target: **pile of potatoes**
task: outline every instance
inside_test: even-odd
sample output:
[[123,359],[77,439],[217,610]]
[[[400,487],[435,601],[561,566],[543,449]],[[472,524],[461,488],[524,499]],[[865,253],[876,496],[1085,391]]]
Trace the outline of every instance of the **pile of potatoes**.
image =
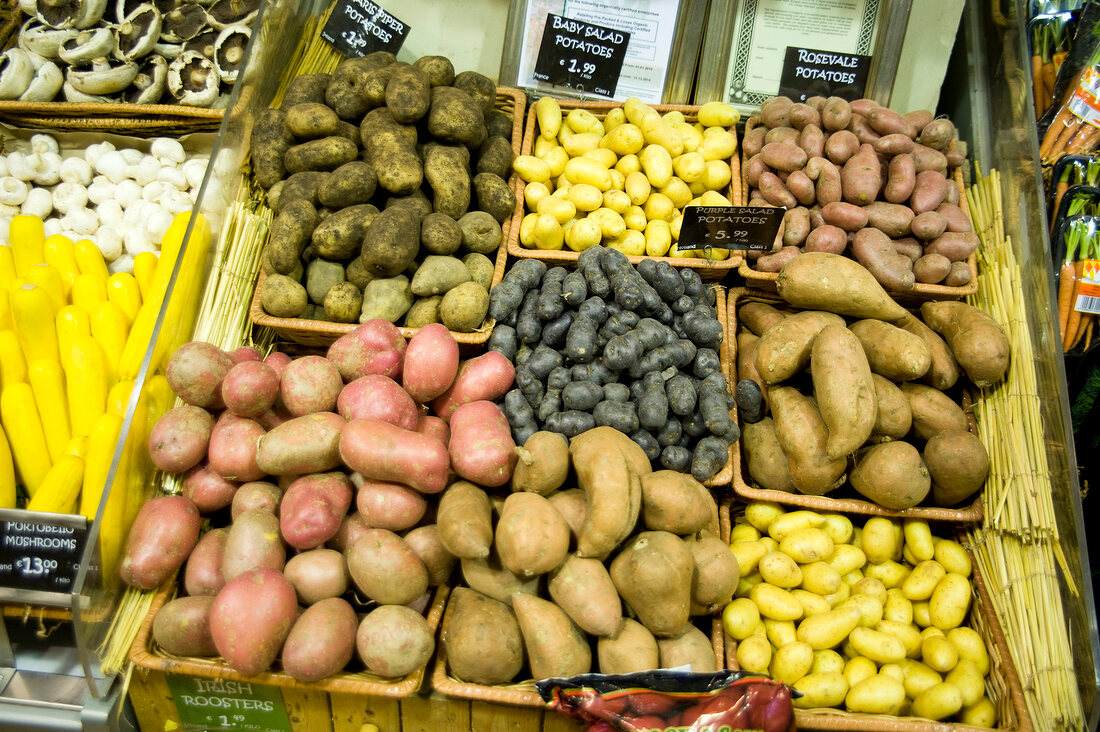
[[717,662],[710,636],[692,623],[692,617],[714,614],[729,602],[739,578],[737,561],[719,534],[718,507],[707,489],[688,475],[670,470],[653,471],[642,449],[620,431],[599,426],[569,439],[552,432],[537,432],[526,441],[510,484],[512,493],[502,496],[466,482],[455,482],[442,494],[436,518],[440,542],[460,560],[462,585],[453,589],[443,621],[441,638],[450,675],[466,683],[505,684],[521,678],[567,677],[592,671],[608,674],[690,665],[696,672],[715,671]]
[[333,72],[299,76],[289,84],[280,108],[265,110],[256,121],[251,138],[251,166],[255,182],[266,190],[266,201],[275,214],[262,262],[261,304],[273,316],[355,323],[380,318],[414,329],[439,321],[455,332],[476,331],[485,319],[496,254],[503,240],[501,224],[514,212],[517,198],[507,182],[513,169],[512,117],[494,108],[498,94],[494,81],[472,70],[458,74],[445,56],[425,56],[410,64],[396,61],[392,53],[378,52],[342,61]]
[[983,487],[990,460],[981,441],[968,430],[968,418],[957,402],[962,375],[977,387],[988,387],[1002,380],[1009,362],[1009,343],[998,323],[980,310],[958,301],[925,302],[917,315],[892,302],[860,265],[835,255],[819,254],[799,257],[781,271],[784,287],[803,268],[845,278],[849,285],[862,275],[864,294],[878,287],[879,307],[854,313],[849,309],[839,311],[854,316],[850,321],[830,309],[827,302],[804,301],[803,309],[790,310],[759,301],[747,301],[737,307],[738,382],[735,391],[743,423],[741,445],[749,477],[764,489],[824,496],[847,482],[862,496],[886,508],[900,510],[925,502],[946,508],[961,503]]
[[[536,102],[537,135],[530,154],[517,157],[514,170],[526,182],[524,196],[527,211],[518,232],[521,244],[528,249],[580,251],[599,243],[631,255],[698,257],[702,252],[677,248],[683,208],[688,205],[729,206],[731,202],[722,192],[731,185],[730,158],[737,152],[736,134],[730,130],[741,118],[736,108],[723,102],[711,102],[699,107],[696,124],[689,123],[681,111],[661,113],[634,97],[621,106],[610,109],[602,120],[585,108],[573,108],[564,117],[558,101],[546,96]],[[705,253],[711,259],[726,259],[729,250],[718,249]]]
[[[166,652],[187,656],[219,656],[243,675],[263,672],[278,660],[285,674],[310,682],[347,669],[354,655],[366,670],[387,678],[401,677],[424,665],[435,649],[434,631],[423,614],[434,587],[447,581],[456,560],[442,545],[434,520],[436,496],[455,479],[492,487],[508,483],[517,458],[506,420],[494,401],[512,385],[512,364],[495,352],[462,361],[453,335],[441,324],[426,325],[406,344],[396,325],[374,319],[335,341],[326,354],[293,358],[276,351],[263,358],[253,347],[229,354],[205,342],[189,342],[172,355],[165,376],[184,404],[165,413],[150,430],[149,457],[158,470],[180,475],[181,494],[154,498],[142,508],[129,535],[120,571],[124,582],[147,591],[162,585],[180,569],[181,596],[162,606],[153,622],[153,639]],[[211,528],[200,537],[200,524],[206,517]]]
[[[956,135],[954,124],[923,109],[903,115],[864,98],[850,103],[838,97],[812,97],[801,103],[782,96],[765,101],[758,116],[751,119],[742,146],[745,159],[743,175],[749,187],[749,205],[785,207],[782,235],[772,253],[761,256],[751,265],[760,272],[774,272],[802,252],[846,253],[864,265],[886,289],[897,292],[912,291],[918,283],[958,287],[970,282],[971,271],[967,260],[979,243],[968,216],[958,205],[961,192],[950,173],[964,161],[954,144]],[[750,252],[750,260],[760,253]]]
[[956,541],[934,535],[927,522],[875,517],[856,527],[847,516],[801,510],[786,512],[775,503],[750,502],[731,530],[731,548],[742,574],[734,599],[723,611],[723,628],[737,642],[736,657],[741,670],[768,674],[803,694],[792,703],[802,709],[838,707],[851,712],[920,717],[993,728],[997,709],[985,692],[991,660],[983,637],[967,625],[972,599],[970,554]]

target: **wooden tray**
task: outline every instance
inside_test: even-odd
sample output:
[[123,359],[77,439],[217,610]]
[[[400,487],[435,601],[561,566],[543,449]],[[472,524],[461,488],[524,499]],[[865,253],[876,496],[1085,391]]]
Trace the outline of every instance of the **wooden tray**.
[[[890,292],[890,295],[900,302],[936,300],[961,299],[977,292],[977,263],[975,254],[971,254],[967,261],[972,276],[966,285],[954,287],[938,284],[917,283],[912,291],[901,293]],[[738,272],[745,280],[746,286],[775,294],[778,273],[756,271],[746,258],[738,267]],[[969,218],[969,210],[960,167],[956,168],[952,176],[959,187],[960,193],[959,206]],[[746,161],[742,149],[742,193],[744,200],[748,199],[748,184],[743,175]],[[746,119],[745,135],[749,132],[758,120],[757,116]]]
[[[651,257],[639,255],[628,255],[628,259],[635,265],[644,259],[666,261],[673,266],[698,269],[703,280],[720,280],[728,273],[735,270],[742,264],[743,252],[732,249],[727,259],[722,260],[682,257]],[[519,227],[517,223],[507,241],[508,252],[512,257],[541,259],[551,265],[577,260],[579,253],[571,250],[537,250],[524,248],[519,240]],[[623,106],[621,102],[564,100],[557,100],[563,111],[577,108],[586,109],[602,120],[611,109]],[[735,207],[743,205],[742,195],[740,154],[736,151],[729,161],[731,169],[731,181],[727,197]],[[528,112],[521,154],[532,154],[535,138],[539,135],[534,104]],[[649,105],[660,113],[675,111],[682,112],[689,121],[696,121],[699,107],[695,105],[659,105]],[[523,200],[525,182],[517,177],[516,193],[521,212],[515,221],[520,222],[525,211]],[[736,128],[730,129],[736,136]]]
[[[250,319],[254,324],[271,328],[284,339],[307,346],[326,346],[356,327],[355,323],[347,324],[297,318],[279,318],[265,312],[260,302],[260,288],[265,275],[260,271],[249,312]],[[521,90],[498,86],[496,108],[509,114],[512,118],[512,147],[515,155],[519,155],[523,130],[523,114],[527,97]],[[507,261],[507,243],[514,230],[517,237],[523,208],[522,195],[516,189],[522,182],[514,172],[509,181],[510,188],[517,192],[517,203],[512,215],[502,223],[502,241],[495,259],[495,267],[490,289],[501,281]],[[494,321],[488,318],[479,329],[468,333],[450,331],[460,345],[477,345],[485,343],[489,339]],[[407,339],[412,337],[418,329],[400,327],[403,336]]]
[[[979,522],[983,516],[983,505],[980,492],[968,506],[957,509],[919,506],[901,510],[888,509],[857,495],[852,498],[808,495],[758,488],[748,482],[743,470],[740,449],[734,454],[733,483],[734,492],[744,500],[770,501],[786,505],[792,505],[819,511],[834,511],[901,518],[920,518],[939,521],[962,522]],[[737,360],[736,352],[737,314],[738,303],[746,297],[776,304],[784,304],[780,301],[742,288],[731,288],[727,299],[729,311],[727,318],[731,335],[731,361],[735,372]],[[967,414],[972,433],[976,429],[968,393],[963,393],[963,408]],[[731,379],[735,387],[737,378],[735,374]]]
[[[176,589],[174,583],[168,583],[155,596],[147,614],[143,620],[130,650],[130,660],[136,666],[161,672],[210,678],[239,680],[282,687],[324,692],[402,698],[418,692],[426,675],[427,663],[402,678],[389,679],[367,672],[337,674],[316,682],[302,682],[281,671],[274,670],[250,676],[243,675],[230,667],[220,658],[199,658],[175,656],[160,649],[152,638],[152,625],[156,614],[166,601],[175,596]],[[434,632],[438,630],[450,588],[441,586],[436,588],[427,615],[428,622]]]
[[[960,530],[957,540],[967,549],[972,561],[972,604],[968,624],[984,638],[990,661],[990,671],[986,678],[986,691],[997,711],[998,723],[994,729],[1015,732],[1030,732],[1033,728],[1026,704],[1021,682],[1014,666],[1005,636],[998,620],[982,576],[966,538]],[[989,728],[932,721],[924,718],[853,713],[833,708],[795,709],[796,726],[800,730],[809,730],[873,732],[987,732]],[[739,666],[736,659],[737,641],[723,632],[726,668],[737,670]],[[730,505],[720,505],[720,520],[724,531],[730,531],[732,522]]]

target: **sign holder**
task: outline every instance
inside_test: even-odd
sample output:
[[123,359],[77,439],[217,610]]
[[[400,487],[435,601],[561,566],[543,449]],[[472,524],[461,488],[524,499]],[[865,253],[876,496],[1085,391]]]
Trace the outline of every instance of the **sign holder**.
[[0,601],[14,601],[37,605],[71,608],[73,600],[72,593],[85,548],[89,526],[88,520],[82,515],[35,512],[13,509],[0,509]]

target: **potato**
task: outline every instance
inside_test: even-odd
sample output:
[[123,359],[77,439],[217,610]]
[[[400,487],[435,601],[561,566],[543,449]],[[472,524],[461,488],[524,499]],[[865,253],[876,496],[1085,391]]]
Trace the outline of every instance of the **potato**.
[[872,371],[892,381],[909,381],[923,376],[931,366],[932,356],[931,350],[925,341],[914,334],[883,321],[872,319],[864,319],[853,323],[848,327],[856,336],[863,347]]
[[435,651],[434,632],[427,620],[419,613],[408,607],[397,605],[383,605],[373,610],[363,617],[355,634],[355,642],[359,657],[370,672],[389,678],[406,676],[425,665]]
[[446,486],[449,461],[446,447],[436,439],[397,427],[378,418],[352,419],[343,429],[339,443],[339,455],[346,465],[367,478],[405,484],[423,493],[438,493]]
[[284,155],[284,163],[289,173],[308,171],[330,171],[356,159],[359,153],[357,145],[345,138],[337,135],[333,135],[319,139],[315,139],[300,143],[289,148]]
[[691,598],[695,606],[709,614],[716,612],[730,601],[737,586],[740,575],[738,562],[725,542],[713,534],[697,538],[689,537],[685,541],[692,555],[694,563],[694,571],[692,577]]
[[358,378],[343,386],[336,401],[336,409],[340,415],[347,420],[369,418],[382,420],[406,430],[415,431],[419,416],[419,408],[404,388],[391,378],[378,374],[369,374]]
[[228,535],[228,528],[210,529],[201,536],[188,556],[183,579],[183,586],[187,594],[194,596],[207,595],[211,596],[216,595],[226,581],[222,572],[222,560]]
[[346,423],[343,418],[333,412],[317,412],[285,421],[259,437],[255,447],[255,463],[259,474],[249,479],[255,480],[266,475],[295,475],[310,472],[331,470],[340,464],[340,437]]
[[822,495],[837,487],[847,466],[846,458],[831,459],[826,454],[827,430],[819,412],[814,404],[792,387],[780,387],[770,390],[769,395],[777,439],[788,457],[788,468],[794,487],[801,492],[812,495]]
[[826,457],[833,459],[845,457],[862,445],[870,435],[877,415],[875,391],[867,358],[859,340],[852,331],[841,325],[825,325],[813,340],[810,363],[815,395],[820,413],[827,430]]
[[860,623],[861,616],[857,609],[851,606],[839,606],[826,612],[808,616],[797,625],[797,638],[814,650],[823,650],[839,646]]
[[830,313],[815,311],[802,311],[778,321],[760,336],[756,351],[756,370],[768,385],[781,382],[791,377],[810,363],[811,350],[815,336],[827,325],[832,324],[843,325],[843,319]]
[[493,255],[499,248],[502,242],[502,232],[500,224],[494,216],[484,211],[469,211],[456,220],[461,233],[462,246],[472,252],[488,255]]
[[706,528],[715,529],[716,504],[709,491],[690,475],[670,470],[660,470],[641,477],[642,503],[642,519],[647,529],[666,531],[680,535],[693,534]]
[[659,651],[656,638],[645,626],[625,616],[613,634],[597,639],[597,666],[600,673],[607,674],[628,673],[651,670],[660,666]]
[[895,439],[901,439],[909,432],[912,424],[912,415],[908,400],[898,387],[892,382],[877,373],[872,373],[872,379],[875,389],[877,413],[872,435],[879,435]]
[[446,145],[432,142],[425,145],[424,160],[424,176],[433,193],[432,211],[445,214],[453,219],[458,219],[465,214],[471,203],[471,180],[469,172],[470,156],[467,148],[460,145]]
[[749,476],[764,489],[794,492],[795,488],[790,476],[786,457],[776,435],[774,422],[771,417],[766,417],[759,422],[742,425],[741,447]]
[[386,530],[373,528],[364,532],[345,552],[350,576],[355,585],[365,596],[382,604],[404,605],[418,599],[428,588],[428,576],[426,566],[398,534]]
[[139,510],[127,537],[119,572],[122,578],[128,585],[144,590],[150,590],[159,586],[176,572],[189,555],[199,539],[200,517],[198,510],[190,500],[180,496],[161,496],[150,499]]
[[349,580],[347,568],[342,554],[336,550],[325,548],[315,548],[295,555],[286,562],[283,573],[294,587],[300,604],[308,606],[329,598],[339,597],[346,592]]
[[906,699],[904,686],[901,681],[882,673],[877,673],[851,685],[845,699],[845,705],[848,711],[860,713],[897,715],[900,711]]
[[273,406],[280,390],[280,374],[268,364],[255,361],[246,361],[234,365],[226,374],[221,387],[222,400],[230,411],[239,416],[253,418],[259,417]]
[[444,294],[440,306],[440,316],[442,323],[452,330],[458,332],[471,332],[481,327],[488,310],[489,296],[485,288],[475,282],[469,281],[456,286]]
[[386,208],[376,216],[368,228],[362,242],[361,255],[369,271],[379,277],[392,277],[399,274],[407,268],[417,254],[420,238],[420,217],[411,207],[403,206]]
[[156,422],[151,429],[148,440],[148,450],[150,459],[156,467],[166,472],[177,473],[186,471],[195,466],[205,458],[215,420],[206,409],[186,404],[166,411]]
[[435,296],[416,299],[405,315],[404,327],[418,329],[430,324],[439,323],[439,312],[442,301],[442,296]]
[[797,680],[792,684],[792,688],[802,694],[800,698],[792,699],[792,704],[798,709],[808,709],[840,706],[843,703],[848,690],[848,682],[842,673],[834,672],[812,672]]
[[932,480],[933,501],[937,506],[952,506],[964,501],[982,488],[989,473],[990,460],[983,444],[973,433],[961,430],[944,430],[930,438],[924,447],[923,456]]
[[463,404],[454,411],[450,419],[450,440],[448,444],[451,467],[459,476],[482,485],[494,487],[506,484],[511,478],[517,460],[515,445],[507,419],[496,404],[486,401],[477,401]]
[[329,597],[312,605],[302,612],[291,628],[283,647],[280,660],[284,671],[293,678],[306,682],[318,681],[337,673],[345,668],[354,654],[354,633],[358,621],[354,609],[347,601],[339,597]]
[[507,605],[468,588],[458,587],[452,592],[444,619],[441,637],[443,642],[450,674],[468,683],[495,684],[510,682],[519,673],[524,661],[523,637],[516,616]]
[[450,485],[440,498],[436,521],[439,528],[440,541],[447,550],[456,557],[467,559],[482,559],[488,557],[493,539],[492,510],[488,495],[483,489],[466,481],[456,481]]
[[562,486],[569,472],[570,466],[568,441],[558,433],[546,431],[537,431],[530,436],[521,447],[517,447],[517,460],[511,480],[512,491],[529,491],[546,497]]
[[892,441],[869,447],[857,455],[855,466],[848,475],[853,487],[862,495],[886,508],[900,510],[917,505],[926,497],[931,485],[929,472],[921,458],[920,452],[906,441]]
[[220,393],[221,383],[229,369],[233,364],[229,355],[212,344],[201,341],[191,341],[180,346],[170,357],[165,369],[165,376],[174,393],[187,403],[195,406],[216,409],[223,406]]
[[230,580],[215,598],[210,615],[211,634],[218,652],[234,670],[246,675],[253,675],[268,669],[281,650],[296,616],[297,604],[294,588],[279,571],[269,568],[261,568],[248,571]]
[[912,700],[912,713],[917,716],[935,720],[945,719],[954,715],[963,707],[963,699],[959,689],[954,683],[944,682],[935,685],[923,691]]
[[[584,633],[558,605],[533,595],[517,594],[513,599],[513,608],[521,629],[530,669],[534,680],[553,677],[565,677],[589,672],[591,668],[591,651]],[[541,499],[537,494],[512,494],[516,496],[528,495]]]
[[380,374],[396,379],[401,375],[407,343],[399,330],[390,322],[379,319],[365,321],[349,333],[343,335],[329,346],[326,356],[337,368],[345,383],[367,374]]
[[257,184],[266,189],[270,188],[285,177],[286,171],[283,160],[286,152],[294,142],[293,134],[286,124],[287,111],[280,109],[265,109],[257,118],[251,134],[251,163]]
[[276,515],[282,495],[282,489],[273,483],[261,481],[253,481],[241,485],[234,495],[231,507],[231,516],[234,521],[244,511],[255,509],[261,509]]
[[152,625],[152,636],[155,643],[165,652],[175,655],[192,657],[217,656],[218,652],[214,644],[210,626],[210,614],[215,598],[211,596],[177,597],[165,603],[157,612]]
[[569,549],[569,529],[564,519],[542,495],[528,492],[514,492],[505,499],[495,530],[494,541],[503,565],[511,572],[523,577],[547,573],[560,566],[565,559]]
[[387,107],[393,115],[395,120],[402,124],[412,124],[426,114],[430,103],[430,83],[428,75],[421,69],[413,65],[399,64],[390,77],[385,87],[385,99]]
[[689,667],[693,673],[708,673],[717,670],[717,662],[713,645],[709,636],[689,623],[679,635],[669,638],[657,638],[659,661],[659,668],[668,668]]
[[465,144],[479,143],[486,134],[484,113],[479,102],[464,90],[449,86],[435,86],[430,93],[430,103],[427,119],[427,129],[432,136],[443,141]]
[[945,631],[960,626],[965,619],[970,608],[972,593],[970,582],[964,575],[949,571],[937,584],[929,600],[929,617],[933,626]]
[[293,481],[287,489],[280,505],[280,531],[285,541],[291,546],[300,550],[312,549],[322,545],[335,534],[351,503],[352,489],[350,480],[341,472],[308,474]]
[[480,400],[492,401],[504,395],[512,385],[515,373],[515,367],[509,359],[495,351],[488,351],[482,355],[462,361],[454,380],[450,387],[432,402],[433,412],[447,422],[458,407],[465,403]]
[[858,262],[864,266],[882,286],[891,291],[902,292],[911,291],[915,285],[915,276],[912,270],[912,260],[898,252],[890,238],[879,229],[868,227],[857,232],[852,243],[852,252]]
[[912,413],[914,434],[921,439],[928,440],[940,432],[946,430],[966,431],[969,426],[964,412],[952,399],[940,391],[924,385],[906,382],[899,386],[908,400]]
[[433,254],[440,255],[451,255],[462,245],[462,233],[457,222],[447,214],[433,212],[424,217],[421,222],[420,241],[422,248]]
[[975,385],[984,388],[1000,381],[1007,371],[1010,355],[1008,340],[999,324],[991,316],[963,302],[942,303],[943,307],[927,307],[933,303],[922,304],[921,317],[927,326],[945,339],[957,362]]
[[669,532],[645,531],[637,534],[610,563],[610,574],[620,595],[639,619],[656,637],[669,637],[679,635],[688,621],[693,565],[692,554],[683,541]]
[[222,564],[222,573],[227,583],[252,569],[265,568],[281,571],[285,566],[286,552],[279,530],[279,519],[271,512],[261,509],[251,509],[240,514],[231,525],[226,540]]

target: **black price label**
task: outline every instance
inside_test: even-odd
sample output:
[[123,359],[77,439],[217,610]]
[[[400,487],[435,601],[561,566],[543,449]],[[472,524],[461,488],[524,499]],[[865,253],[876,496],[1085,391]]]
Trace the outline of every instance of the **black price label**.
[[742,250],[771,251],[782,220],[784,209],[771,207],[688,206],[684,208],[677,248],[684,250],[714,248]]
[[812,96],[837,96],[850,101],[863,97],[871,62],[872,56],[801,48],[787,46],[777,95],[788,97],[797,102]]
[[533,74],[534,78],[540,81],[606,97],[614,97],[630,37],[630,33],[548,13]]
[[346,56],[351,57],[363,56],[376,51],[387,51],[396,54],[409,34],[411,27],[386,11],[380,6],[370,0],[338,0],[327,22],[321,32],[321,37]]
[[165,677],[179,713],[182,730],[244,730],[268,732],[291,732],[292,729],[280,688],[241,681],[180,676],[167,673]]
[[[71,602],[70,595],[73,590],[86,542],[87,520],[79,516],[40,514],[26,511],[0,510],[0,594],[5,589],[21,592],[60,593],[65,603]],[[39,598],[45,604],[51,604],[44,598]]]

